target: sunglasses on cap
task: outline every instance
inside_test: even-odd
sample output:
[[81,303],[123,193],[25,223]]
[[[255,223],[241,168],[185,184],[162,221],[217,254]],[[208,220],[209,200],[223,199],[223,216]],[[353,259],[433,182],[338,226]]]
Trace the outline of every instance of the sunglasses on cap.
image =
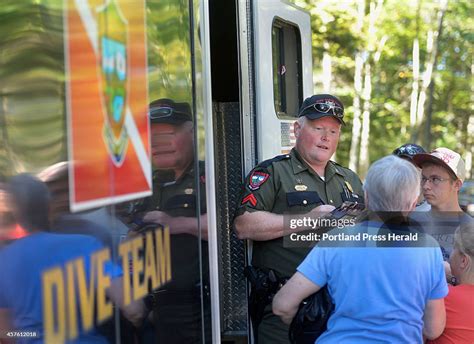
[[316,110],[317,112],[326,114],[332,111],[332,115],[340,119],[344,118],[344,109],[341,107],[336,105],[334,102],[330,101],[319,101],[306,107],[301,111],[301,116],[305,115],[306,111],[312,108]]
[[152,120],[162,119],[165,118],[170,117],[174,114],[179,114],[183,115],[188,116],[185,112],[178,111],[170,107],[159,107],[157,108],[153,108],[150,112],[149,116],[151,121]]
[[399,156],[406,156],[410,158],[417,154],[425,153],[425,152],[420,146],[414,145],[412,145],[408,144],[410,145],[405,145],[398,148],[394,150],[393,154]]

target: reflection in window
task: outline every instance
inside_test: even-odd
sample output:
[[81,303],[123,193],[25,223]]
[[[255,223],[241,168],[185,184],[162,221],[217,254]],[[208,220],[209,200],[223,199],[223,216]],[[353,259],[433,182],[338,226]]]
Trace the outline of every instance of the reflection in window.
[[189,4],[187,0],[153,0],[147,2],[147,8],[148,12],[147,19],[148,61],[149,99],[152,101],[161,98],[168,98],[191,103],[192,98],[191,61],[190,39],[191,31],[189,19]]

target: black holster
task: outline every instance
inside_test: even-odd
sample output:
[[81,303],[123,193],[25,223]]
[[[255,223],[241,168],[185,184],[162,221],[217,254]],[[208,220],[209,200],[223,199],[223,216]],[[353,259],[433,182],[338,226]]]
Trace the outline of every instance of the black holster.
[[270,269],[263,269],[251,266],[247,266],[244,270],[244,273],[248,280],[251,286],[251,291],[249,299],[249,312],[255,336],[257,336],[258,327],[263,318],[265,309],[272,301],[274,296],[281,287],[287,280],[287,279],[277,277],[276,273]]

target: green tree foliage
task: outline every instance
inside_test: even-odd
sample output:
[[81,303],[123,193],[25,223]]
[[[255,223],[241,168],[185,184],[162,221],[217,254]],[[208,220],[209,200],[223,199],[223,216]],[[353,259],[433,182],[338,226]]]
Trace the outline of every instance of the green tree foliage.
[[0,177],[14,172],[35,171],[40,167],[66,158],[66,144],[64,111],[65,107],[64,66],[63,14],[61,2],[55,1],[23,1],[3,0],[0,9],[0,29],[2,33],[0,40]]
[[[385,0],[381,16],[377,24],[376,37],[389,36],[378,63],[372,67],[371,123],[369,152],[371,162],[388,154],[399,145],[409,142],[412,133],[410,129],[410,95],[412,90],[413,72],[412,52],[414,38],[419,38],[420,54],[420,75],[422,75],[427,57],[427,39],[428,31],[437,29],[437,11],[439,7],[439,0]],[[474,53],[474,5],[471,0],[450,0],[443,23],[443,31],[440,37],[437,64],[433,71],[434,90],[433,95],[432,118],[428,124],[430,136],[426,149],[445,146],[458,151],[464,156],[473,148],[468,145],[467,123],[472,112],[472,86],[473,78],[471,69]],[[353,81],[355,64],[355,53],[373,43],[367,41],[366,24],[360,33],[355,28],[357,17],[357,1],[353,0],[338,1],[334,0],[319,1],[303,0],[294,2],[309,11],[312,16],[313,44],[313,63],[316,76],[320,70],[322,56],[325,49],[333,56],[334,93],[342,97],[347,109],[348,125],[341,138],[338,160],[346,164],[348,159],[353,111],[351,106],[354,95]],[[321,80],[314,80],[316,93],[321,90]],[[375,0],[366,0],[366,22],[369,5]]]

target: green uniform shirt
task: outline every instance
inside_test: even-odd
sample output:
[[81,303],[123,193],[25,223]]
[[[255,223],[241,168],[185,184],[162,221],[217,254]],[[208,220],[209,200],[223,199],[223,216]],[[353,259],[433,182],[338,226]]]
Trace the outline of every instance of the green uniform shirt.
[[[301,157],[294,148],[288,155],[282,155],[263,162],[253,169],[246,179],[237,214],[239,215],[246,211],[266,211],[278,214],[304,214],[318,206],[324,204],[332,205],[338,207],[345,201],[354,201],[363,202],[362,182],[354,172],[331,161],[326,165],[324,181]],[[281,277],[291,277],[295,272],[298,265],[309,252],[310,248],[304,247],[289,248],[283,247],[283,237],[274,240],[264,241],[254,241],[252,264],[257,267],[273,269]]]
[[[166,176],[166,172],[159,171],[155,172],[153,186],[153,195],[148,206],[148,211],[158,210],[164,212],[168,215],[174,217],[197,217],[197,202],[196,181],[194,168],[194,164],[191,165],[178,180],[174,181],[174,176]],[[199,241],[196,236],[189,234],[172,234],[170,239],[171,251],[171,265],[172,281],[163,288],[167,290],[194,290],[200,282],[199,245]],[[200,214],[206,213],[205,176],[204,161],[199,163]],[[207,279],[208,274],[207,241],[201,240],[203,257],[203,277]]]

